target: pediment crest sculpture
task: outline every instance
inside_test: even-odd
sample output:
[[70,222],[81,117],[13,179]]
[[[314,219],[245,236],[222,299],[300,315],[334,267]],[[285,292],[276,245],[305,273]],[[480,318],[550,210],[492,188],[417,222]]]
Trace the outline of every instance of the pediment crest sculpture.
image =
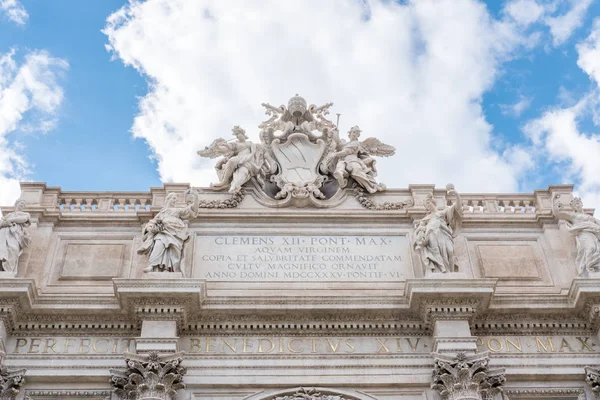
[[197,153],[204,158],[220,158],[215,167],[219,181],[210,186],[215,190],[227,190],[231,193],[238,193],[247,182],[252,181],[265,197],[270,199],[270,205],[280,207],[293,205],[299,207],[311,206],[322,207],[330,206],[332,199],[348,188],[357,185],[370,194],[385,190],[385,185],[377,181],[376,156],[388,157],[394,154],[396,148],[385,144],[373,137],[360,141],[361,129],[357,126],[352,127],[348,133],[348,140],[340,139],[337,125],[327,118],[333,103],[327,103],[321,106],[308,105],[305,99],[298,95],[289,100],[287,105],[276,107],[266,103],[262,104],[269,118],[259,125],[260,145],[250,142],[243,129],[237,126],[233,128],[235,139],[228,141],[222,138],[217,139],[209,146]]

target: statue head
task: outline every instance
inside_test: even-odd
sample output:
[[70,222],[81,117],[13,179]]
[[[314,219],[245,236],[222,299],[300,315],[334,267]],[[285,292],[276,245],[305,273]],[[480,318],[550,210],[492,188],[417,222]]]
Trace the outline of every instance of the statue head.
[[168,194],[165,199],[165,206],[171,207],[174,206],[177,200],[177,194],[173,192],[172,192]]
[[305,99],[297,94],[289,100],[288,105],[288,110],[292,116],[297,117],[301,117],[307,110],[307,103]]
[[583,213],[583,204],[581,198],[577,197],[575,197],[571,200],[570,205],[574,211]]
[[244,141],[248,139],[248,137],[246,134],[245,130],[239,126],[238,127],[237,125],[232,128],[232,135],[236,137],[238,140],[243,142]]
[[355,125],[348,131],[348,136],[350,140],[357,140],[360,136],[361,132],[362,132],[359,127]]
[[26,202],[24,199],[19,199],[15,202],[14,207],[15,211],[21,211],[25,208]]
[[432,194],[428,193],[425,198],[423,202],[424,205],[428,213],[432,213],[437,211],[437,205],[435,200]]

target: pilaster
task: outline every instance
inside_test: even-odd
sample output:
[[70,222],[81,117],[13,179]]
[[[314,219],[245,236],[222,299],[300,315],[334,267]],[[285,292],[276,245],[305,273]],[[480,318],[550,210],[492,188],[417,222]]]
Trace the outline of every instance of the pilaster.
[[470,321],[478,314],[487,310],[497,279],[467,279],[457,274],[447,273],[448,277],[408,280],[406,294],[410,307],[433,331],[434,341],[433,352],[453,356],[461,352],[471,354],[476,352],[476,337],[472,336],[470,329]]

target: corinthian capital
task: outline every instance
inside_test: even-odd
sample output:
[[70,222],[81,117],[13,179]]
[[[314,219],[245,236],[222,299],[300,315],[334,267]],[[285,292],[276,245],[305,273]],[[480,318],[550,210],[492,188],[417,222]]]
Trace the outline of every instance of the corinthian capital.
[[490,370],[488,367],[490,354],[486,353],[469,356],[461,352],[454,357],[450,357],[438,354],[435,355],[435,364],[433,372],[431,388],[438,391],[444,400],[489,400],[494,399],[502,393],[502,386],[505,381],[504,373],[504,369]]
[[181,366],[183,353],[179,353],[164,355],[160,355],[156,352],[152,352],[147,355],[137,355],[126,353],[126,364],[127,368],[124,371],[120,370],[110,370],[112,375],[110,382],[114,387],[114,393],[119,399],[126,400],[172,400],[179,389],[185,389],[182,379],[186,372],[185,368]]
[[593,392],[598,396],[600,395],[600,369],[596,368],[589,367],[585,367],[586,377],[586,381],[591,387]]
[[21,387],[25,382],[24,376],[26,371],[25,369],[13,370],[3,366],[0,366],[0,399],[5,400],[14,400],[19,393]]

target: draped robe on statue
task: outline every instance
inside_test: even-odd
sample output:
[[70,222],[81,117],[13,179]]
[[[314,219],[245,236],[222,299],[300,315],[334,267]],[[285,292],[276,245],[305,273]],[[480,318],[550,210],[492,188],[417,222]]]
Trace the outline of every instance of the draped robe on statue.
[[143,233],[144,243],[137,253],[144,254],[149,254],[149,267],[155,267],[160,271],[181,272],[181,263],[183,252],[183,246],[189,237],[187,230],[187,225],[184,219],[189,219],[194,217],[194,213],[189,206],[184,208],[174,207],[163,208],[145,227]]
[[595,271],[600,271],[600,225],[594,217],[581,213],[574,214],[570,222],[566,222],[567,231],[576,236],[577,250],[576,262],[578,270],[578,275],[582,275],[586,272]]
[[5,218],[12,225],[0,228],[0,266],[2,271],[15,271],[18,263],[18,259],[24,247],[29,246],[30,238],[24,228],[30,225],[30,214],[22,211],[17,211],[7,215]]
[[457,270],[453,238],[459,228],[461,220],[461,216],[455,204],[443,210],[434,212],[429,214],[423,218],[415,229],[415,249],[421,252],[422,261],[428,271],[435,272],[454,272]]

